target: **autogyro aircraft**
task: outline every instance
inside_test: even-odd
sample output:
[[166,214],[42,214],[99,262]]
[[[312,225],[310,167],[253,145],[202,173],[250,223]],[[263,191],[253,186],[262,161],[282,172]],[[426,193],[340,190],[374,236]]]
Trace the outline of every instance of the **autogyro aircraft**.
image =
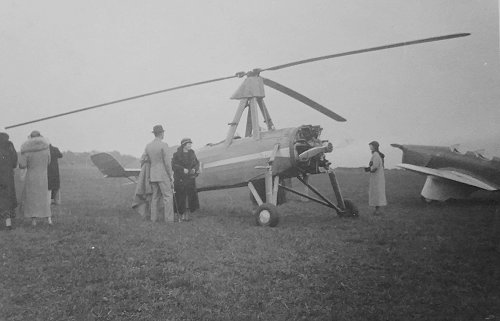
[[[209,144],[198,150],[197,155],[201,165],[201,172],[197,180],[198,191],[222,189],[235,187],[248,186],[259,206],[255,212],[257,225],[268,226],[277,226],[279,219],[277,207],[280,202],[278,194],[283,191],[289,191],[331,208],[335,210],[339,216],[357,216],[358,212],[356,207],[350,200],[344,199],[330,162],[325,158],[325,154],[333,150],[332,144],[326,140],[321,139],[322,127],[311,125],[280,129],[276,129],[264,100],[264,84],[301,102],[313,109],[337,121],[346,121],[344,118],[316,102],[291,89],[269,79],[260,76],[262,72],[272,71],[312,62],[368,52],[468,36],[467,32],[391,44],[307,59],[247,72],[238,72],[233,75],[184,85],[148,93],[71,111],[6,127],[7,129],[97,108],[161,93],[229,79],[247,77],[231,98],[239,101],[239,105],[232,121],[228,124],[229,128],[225,140],[215,144]],[[307,176],[326,172],[331,182],[336,204],[307,182]],[[126,177],[138,172],[124,170],[118,162],[114,163],[104,153],[92,159],[98,164],[108,158],[108,165],[100,167],[108,177]],[[297,191],[283,184],[283,179],[295,177],[320,198],[318,199]],[[245,111],[247,111],[245,137],[234,136],[238,125]],[[259,127],[259,111],[267,127],[265,131]]]
[[445,201],[451,199],[463,199],[467,198],[474,192],[478,190],[495,191],[500,190],[500,158],[496,157],[488,159],[478,152],[472,152],[460,153],[455,146],[448,147],[436,146],[412,145],[391,144],[391,146],[403,150],[402,164],[397,164],[398,167],[421,174],[428,176],[421,192],[421,196],[428,202],[435,201]]

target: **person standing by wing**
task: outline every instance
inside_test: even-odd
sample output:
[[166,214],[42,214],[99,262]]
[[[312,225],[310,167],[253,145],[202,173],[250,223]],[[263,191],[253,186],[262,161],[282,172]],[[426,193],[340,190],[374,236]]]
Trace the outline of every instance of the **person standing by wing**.
[[147,155],[151,163],[150,168],[150,175],[149,179],[151,183],[152,187],[151,218],[153,222],[157,221],[159,212],[159,203],[161,198],[163,201],[165,222],[174,222],[173,199],[172,191],[173,179],[171,163],[171,158],[168,151],[168,144],[162,141],[164,138],[164,129],[160,124],[153,127],[153,132],[155,139],[146,146],[143,158]]
[[368,167],[364,168],[366,172],[370,172],[369,189],[369,206],[375,207],[374,215],[383,214],[380,210],[380,206],[386,206],[387,204],[385,189],[384,161],[385,155],[379,151],[379,144],[376,140],[369,143],[369,147],[372,153],[372,156]]
[[181,215],[181,221],[190,221],[189,214],[199,209],[199,201],[197,193],[196,184],[195,180],[199,173],[200,164],[195,153],[192,149],[192,142],[190,138],[185,138],[181,140],[181,145],[173,155],[172,164],[174,172],[175,203],[177,213]]

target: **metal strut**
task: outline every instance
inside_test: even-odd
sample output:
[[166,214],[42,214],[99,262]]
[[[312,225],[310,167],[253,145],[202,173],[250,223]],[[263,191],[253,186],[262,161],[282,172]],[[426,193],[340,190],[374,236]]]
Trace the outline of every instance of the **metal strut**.
[[[329,205],[327,206],[333,208],[338,212],[344,212],[345,210],[334,204],[320,193],[316,188],[305,181],[302,177],[298,176],[297,175],[297,179],[300,181],[318,196],[325,202]],[[305,194],[301,196],[303,196],[307,198]]]

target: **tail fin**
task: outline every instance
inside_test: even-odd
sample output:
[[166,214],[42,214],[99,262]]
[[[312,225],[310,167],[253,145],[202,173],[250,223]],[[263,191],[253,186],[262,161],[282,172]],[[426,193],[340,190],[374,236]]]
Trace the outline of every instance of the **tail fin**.
[[123,177],[127,178],[131,176],[136,176],[140,173],[140,169],[124,169],[122,165],[111,155],[107,153],[98,153],[90,156],[91,160],[94,164],[105,177]]

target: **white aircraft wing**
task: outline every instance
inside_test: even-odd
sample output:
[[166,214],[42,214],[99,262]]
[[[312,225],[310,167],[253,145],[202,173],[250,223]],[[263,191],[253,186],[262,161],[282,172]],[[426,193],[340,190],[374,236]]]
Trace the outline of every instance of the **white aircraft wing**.
[[493,191],[497,190],[497,188],[485,182],[466,174],[451,170],[441,169],[436,169],[408,164],[398,164],[397,166],[408,170],[422,174],[429,175],[449,180],[471,186],[475,187],[489,191]]

